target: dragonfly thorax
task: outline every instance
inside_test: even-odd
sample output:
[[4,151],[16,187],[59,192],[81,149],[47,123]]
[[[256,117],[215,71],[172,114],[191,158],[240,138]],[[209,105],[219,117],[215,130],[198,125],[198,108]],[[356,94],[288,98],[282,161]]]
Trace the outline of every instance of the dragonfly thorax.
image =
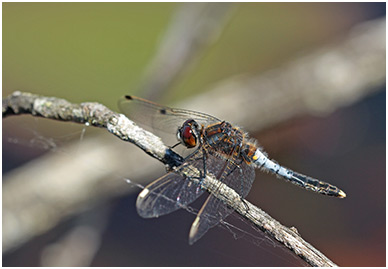
[[194,120],[192,119],[188,119],[190,120],[186,120],[183,124],[182,127],[179,128],[177,132],[177,137],[180,142],[185,146],[188,148],[192,148],[196,146],[197,144],[200,133],[199,127],[198,123]]

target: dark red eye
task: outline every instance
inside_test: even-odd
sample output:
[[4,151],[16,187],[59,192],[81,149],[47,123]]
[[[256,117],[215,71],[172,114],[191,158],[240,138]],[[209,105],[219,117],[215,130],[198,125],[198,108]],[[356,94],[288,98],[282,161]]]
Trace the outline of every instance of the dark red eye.
[[196,134],[194,129],[193,131],[193,125],[192,125],[194,121],[192,120],[187,120],[179,130],[179,134],[178,136],[185,146],[189,148],[195,147],[197,144],[197,139]]
[[190,126],[184,126],[182,132],[182,137],[183,141],[188,148],[195,147],[196,145],[196,137],[194,135],[192,130]]
[[185,139],[190,139],[193,135],[192,131],[190,126],[184,126],[182,132],[182,137]]

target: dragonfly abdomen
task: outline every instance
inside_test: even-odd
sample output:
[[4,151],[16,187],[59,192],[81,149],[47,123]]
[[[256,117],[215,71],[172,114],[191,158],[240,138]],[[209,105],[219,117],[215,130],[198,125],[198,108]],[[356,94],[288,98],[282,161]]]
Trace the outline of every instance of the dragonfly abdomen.
[[306,189],[319,193],[326,195],[333,196],[341,198],[345,198],[347,196],[346,195],[342,190],[335,186],[308,176],[289,170],[290,172],[290,181],[295,184],[299,185]]
[[326,195],[333,196],[341,198],[345,198],[346,194],[342,190],[335,186],[325,182],[316,179],[293,171],[280,165],[276,162],[270,159],[259,149],[257,149],[251,159],[252,159],[253,163],[258,166],[258,167],[275,174],[291,182],[292,183],[309,190]]

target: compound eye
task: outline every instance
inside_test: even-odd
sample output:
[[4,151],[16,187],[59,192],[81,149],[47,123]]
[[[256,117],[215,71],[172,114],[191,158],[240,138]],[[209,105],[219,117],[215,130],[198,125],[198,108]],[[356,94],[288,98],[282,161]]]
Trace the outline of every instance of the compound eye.
[[196,146],[197,142],[197,138],[195,133],[192,128],[191,122],[190,121],[186,121],[183,125],[181,129],[178,131],[180,131],[179,136],[180,138],[187,148],[191,148]]
[[190,126],[184,126],[182,132],[182,138],[185,145],[189,148],[195,147],[196,145],[196,138]]

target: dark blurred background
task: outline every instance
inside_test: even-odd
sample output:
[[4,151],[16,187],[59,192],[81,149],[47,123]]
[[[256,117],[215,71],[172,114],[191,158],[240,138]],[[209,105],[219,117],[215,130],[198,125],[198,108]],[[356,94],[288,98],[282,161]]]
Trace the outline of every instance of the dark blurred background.
[[[385,3],[259,3],[231,4],[228,8],[221,28],[201,54],[195,54],[190,64],[163,93],[153,92],[151,86],[147,87],[147,74],[153,73],[149,64],[157,53],[172,19],[182,8],[182,3],[3,3],[3,98],[16,90],[64,98],[75,103],[89,101],[99,102],[116,111],[118,97],[128,94],[158,98],[163,104],[168,104],[203,93],[213,85],[231,76],[245,73],[258,74],[280,66],[327,44],[339,41],[354,25],[385,16]],[[386,266],[386,240],[385,129],[386,93],[384,84],[367,96],[324,116],[303,115],[251,133],[274,159],[294,170],[335,184],[347,193],[347,199],[340,200],[308,192],[258,171],[256,180],[247,199],[287,226],[295,226],[303,238],[340,266]],[[144,220],[137,215],[135,206],[136,196],[140,190],[122,181],[121,188],[133,189],[131,193],[99,201],[63,219],[52,229],[3,253],[3,266],[57,266],[61,265],[96,266],[303,266],[308,265],[234,215],[225,220],[250,233],[236,240],[231,232],[221,227],[212,228],[202,239],[192,246],[188,245],[188,232],[194,216],[182,210],[158,219]],[[88,128],[74,124],[54,122],[29,116],[3,118],[3,186],[8,174],[22,168],[32,160],[52,152],[44,148],[52,142],[56,152],[61,144],[79,143],[102,134],[103,130]],[[54,192],[60,193],[63,189],[59,186]],[[163,174],[163,168],[160,164],[159,176]],[[131,178],[131,170],[123,175]],[[156,178],[149,177],[147,183]]]

